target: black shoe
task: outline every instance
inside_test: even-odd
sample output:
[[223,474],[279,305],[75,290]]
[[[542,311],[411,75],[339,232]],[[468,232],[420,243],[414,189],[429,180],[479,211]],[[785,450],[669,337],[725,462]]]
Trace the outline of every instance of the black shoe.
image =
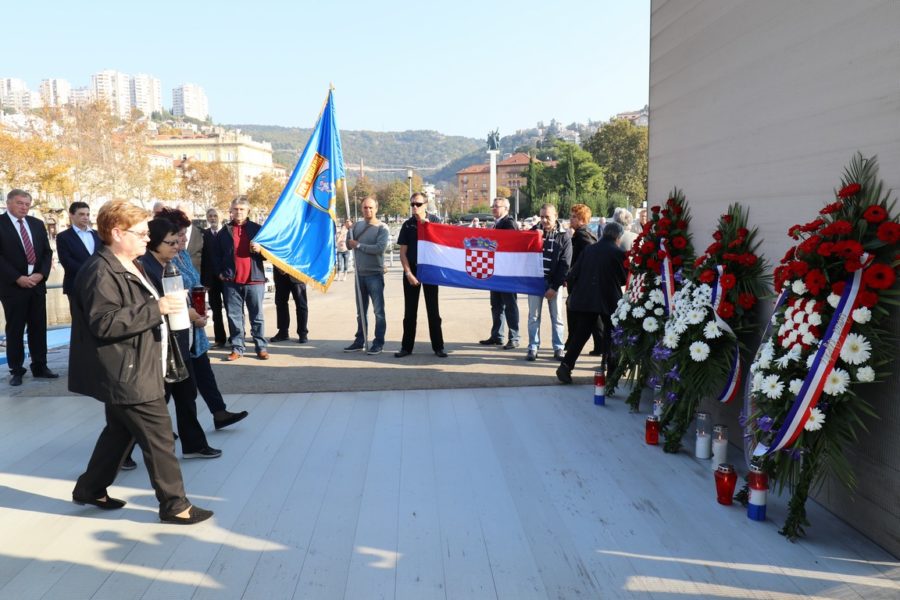
[[120,468],[122,470],[132,470],[136,469],[137,465],[135,461],[131,457],[127,457],[123,462]]
[[189,509],[189,517],[179,517],[176,515],[160,515],[160,520],[164,522],[170,523],[187,525],[199,523],[208,519],[214,515],[213,511],[212,511],[192,506]]
[[59,378],[58,374],[53,372],[48,368],[45,367],[36,371],[33,371],[32,376],[35,378],[43,378],[52,379]]
[[243,411],[236,413],[226,411],[226,416],[220,419],[214,419],[214,425],[216,430],[219,430],[229,426],[242,420],[248,416],[248,411]]
[[588,354],[591,356],[600,356],[602,355],[602,351],[597,349],[593,349],[595,350],[591,350]]
[[226,347],[226,342],[224,341],[216,341],[212,346],[213,349],[221,349]]
[[344,348],[343,351],[348,353],[352,352],[363,351],[365,348],[363,344],[354,342],[351,345]]
[[448,354],[443,350],[445,349],[435,350],[435,354],[437,357],[444,358],[448,357]]
[[209,447],[207,447],[199,451],[187,453],[183,453],[183,458],[188,459],[194,458],[198,458],[211,459],[220,457],[223,451]]
[[125,501],[117,499],[107,496],[105,500],[92,499],[86,498],[79,498],[73,494],[73,502],[78,505],[91,505],[104,510],[111,510],[120,509],[126,505]]
[[303,337],[299,337],[298,342],[299,344],[303,344],[309,342],[308,337],[304,336]]
[[394,353],[395,358],[402,358],[407,356],[411,354],[413,352],[402,349],[401,350]]
[[555,350],[553,356],[554,360],[559,361],[563,360],[564,355],[562,350]]
[[529,361],[536,361],[537,357],[537,352],[535,351],[529,350],[526,356],[526,360]]
[[518,342],[508,341],[503,347],[504,351],[505,350],[515,349],[519,347],[519,343]]
[[279,333],[269,339],[270,344],[271,343],[275,343],[285,341],[289,339],[289,337],[287,333],[283,333],[279,332]]
[[11,374],[9,380],[9,386],[21,386],[23,382],[23,376],[20,374]]
[[503,345],[503,343],[501,339],[491,337],[487,339],[479,341],[479,344],[484,345]]
[[372,345],[367,352],[368,355],[377,355],[382,353],[383,351],[383,346],[381,345]]
[[573,381],[571,375],[571,369],[565,363],[561,363],[556,372],[557,379],[561,382],[565,384],[571,384]]

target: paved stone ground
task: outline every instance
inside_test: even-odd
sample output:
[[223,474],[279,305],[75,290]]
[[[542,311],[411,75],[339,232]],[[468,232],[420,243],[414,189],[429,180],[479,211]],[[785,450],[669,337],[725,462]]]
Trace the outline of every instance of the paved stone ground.
[[[226,394],[462,388],[557,385],[555,375],[556,363],[549,348],[550,333],[546,308],[541,329],[542,348],[537,362],[525,362],[527,339],[527,298],[519,295],[521,342],[520,349],[505,351],[498,347],[483,347],[476,342],[489,336],[491,319],[487,292],[441,287],[440,302],[446,348],[451,355],[444,360],[435,356],[430,347],[424,301],[420,301],[416,347],[412,355],[402,359],[393,358],[402,334],[403,296],[400,268],[396,266],[386,275],[387,330],[385,352],[377,356],[342,351],[352,340],[356,329],[353,279],[335,282],[327,294],[310,290],[309,344],[299,345],[295,339],[268,346],[272,358],[265,362],[257,360],[252,352],[235,363],[223,362],[228,350],[212,350],[210,354],[220,389]],[[23,386],[11,389],[3,380],[0,390],[14,396],[54,396],[66,394],[68,347],[51,350],[48,363],[63,376],[57,381],[34,380],[27,375]],[[598,358],[583,356],[574,373],[575,383],[590,384]],[[266,336],[276,333],[275,314],[271,293],[266,296]]]

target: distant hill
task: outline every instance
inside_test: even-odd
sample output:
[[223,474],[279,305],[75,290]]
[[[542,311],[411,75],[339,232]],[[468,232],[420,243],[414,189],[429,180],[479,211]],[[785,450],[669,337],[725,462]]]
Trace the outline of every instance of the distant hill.
[[[397,169],[393,171],[367,171],[367,176],[375,180],[405,178],[405,168],[412,167],[429,182],[454,181],[456,170],[480,161],[476,154],[484,155],[485,141],[461,136],[447,136],[434,131],[422,130],[398,132],[384,132],[343,130],[340,134],[346,169],[350,178],[354,180],[358,173],[360,158],[366,168],[381,169]],[[309,128],[239,124],[232,124],[225,127],[238,129],[259,141],[266,141],[272,144],[274,152],[274,161],[292,170],[312,132]],[[455,167],[449,177],[445,173],[447,166],[458,162],[465,157],[471,157],[463,166]]]

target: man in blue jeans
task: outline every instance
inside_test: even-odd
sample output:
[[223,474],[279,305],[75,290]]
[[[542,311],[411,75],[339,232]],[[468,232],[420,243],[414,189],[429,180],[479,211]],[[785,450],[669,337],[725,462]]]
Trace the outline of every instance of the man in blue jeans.
[[378,202],[372,197],[367,197],[362,204],[363,220],[352,226],[348,235],[347,247],[355,252],[354,257],[356,265],[356,280],[358,288],[357,299],[357,318],[358,326],[354,342],[344,349],[345,353],[365,350],[366,329],[363,323],[368,310],[369,299],[371,298],[375,320],[374,339],[367,353],[371,355],[380,354],[383,350],[386,327],[384,300],[384,254],[390,239],[389,227],[377,219]]
[[244,332],[244,306],[246,306],[251,326],[251,331],[257,356],[261,360],[268,360],[267,343],[264,334],[263,302],[265,287],[265,276],[260,245],[251,241],[260,229],[260,225],[248,220],[250,206],[246,196],[239,196],[231,204],[232,220],[221,229],[215,238],[215,256],[219,277],[223,284],[226,309],[232,351],[226,360],[235,361],[242,357],[245,349]]

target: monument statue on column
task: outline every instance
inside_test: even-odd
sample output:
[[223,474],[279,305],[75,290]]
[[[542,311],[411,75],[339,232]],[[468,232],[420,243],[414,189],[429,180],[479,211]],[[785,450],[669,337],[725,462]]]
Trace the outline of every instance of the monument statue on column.
[[497,192],[497,157],[499,153],[500,143],[499,129],[496,129],[488,133],[487,140],[487,149],[490,159],[490,167],[489,174],[490,178],[488,203],[492,204]]

